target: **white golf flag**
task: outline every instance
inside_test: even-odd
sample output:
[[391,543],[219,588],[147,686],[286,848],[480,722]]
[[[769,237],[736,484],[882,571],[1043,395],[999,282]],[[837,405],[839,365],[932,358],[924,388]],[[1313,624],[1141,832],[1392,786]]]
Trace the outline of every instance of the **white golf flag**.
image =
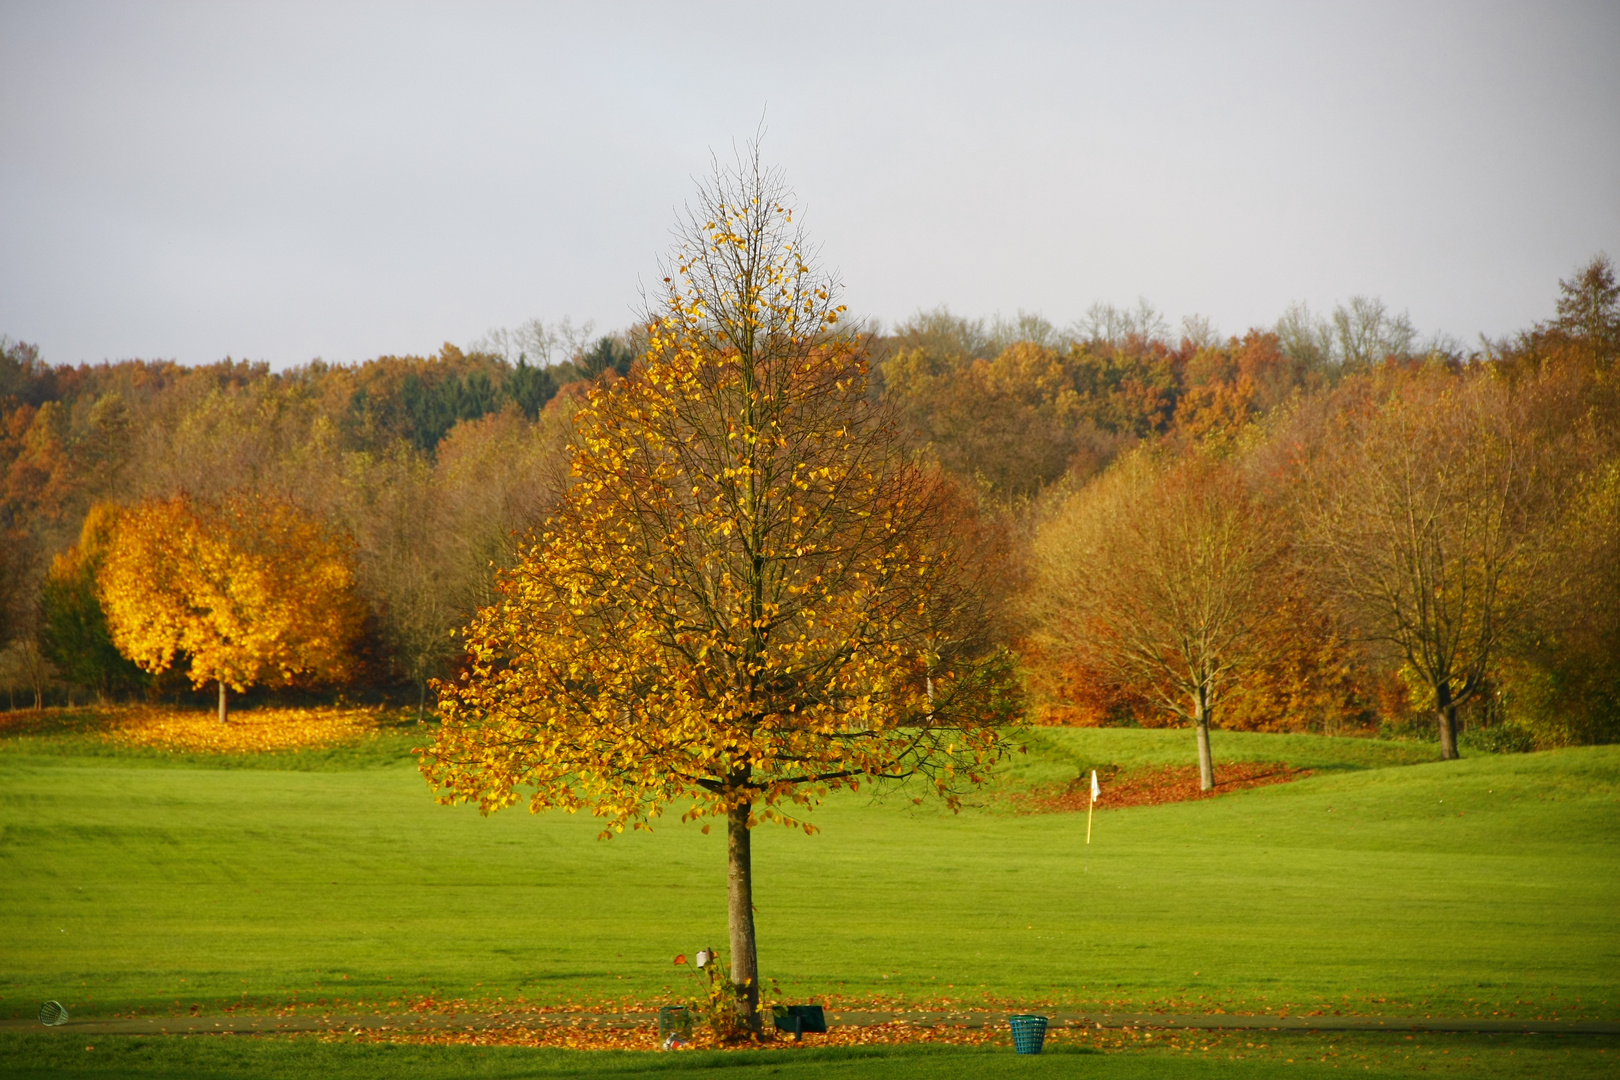
[[1089,849],[1091,841],[1092,825],[1095,804],[1100,794],[1100,789],[1095,768],[1091,772],[1091,799],[1088,805],[1087,817],[1086,848],[1087,869],[1089,869]]

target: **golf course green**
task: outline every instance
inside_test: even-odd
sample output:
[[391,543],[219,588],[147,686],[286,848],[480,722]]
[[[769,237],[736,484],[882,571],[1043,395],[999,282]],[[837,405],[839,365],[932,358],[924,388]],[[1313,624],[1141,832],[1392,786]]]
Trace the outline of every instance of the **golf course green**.
[[[1190,802],[1120,809],[1099,809],[1088,853],[1084,814],[1020,814],[997,790],[1071,781],[1091,766],[1187,763],[1192,736],[1180,731],[1033,729],[998,788],[955,816],[899,796],[842,795],[813,814],[819,835],[762,826],[754,842],[761,971],[787,1001],[1034,1009],[1617,1020],[1620,1002],[1620,747],[1437,761],[1426,744],[1217,732],[1216,760],[1283,761],[1314,772],[1306,779]],[[590,817],[511,810],[492,816],[435,804],[408,756],[410,731],[351,751],[218,759],[108,750],[83,737],[15,736],[0,743],[0,1017],[31,1017],[43,999],[61,1000],[75,1017],[301,1008],[350,1013],[401,1007],[419,999],[650,1009],[693,990],[673,956],[725,941],[723,839],[666,817],[653,832],[602,839]],[[342,1046],[303,1040],[103,1039],[91,1052],[38,1028],[39,1035],[0,1035],[0,1072],[20,1074],[357,1075],[465,1075],[617,1075],[740,1067],[693,1054],[654,1058],[483,1048]],[[797,1053],[782,1075],[962,1075],[969,1054],[974,1074],[1135,1076],[1168,1051],[1014,1059],[1009,1053],[898,1047]],[[1576,1055],[1562,1070],[1604,1076],[1615,1040],[1545,1042],[1546,1054]],[[1182,1064],[1215,1075],[1269,1075],[1281,1052],[1251,1062],[1206,1053]],[[130,1048],[117,1068],[89,1060],[115,1046]],[[1528,1041],[1501,1063],[1545,1061]],[[1294,1035],[1267,1039],[1321,1047],[1326,1036]],[[1440,1056],[1448,1069],[1484,1043]]]

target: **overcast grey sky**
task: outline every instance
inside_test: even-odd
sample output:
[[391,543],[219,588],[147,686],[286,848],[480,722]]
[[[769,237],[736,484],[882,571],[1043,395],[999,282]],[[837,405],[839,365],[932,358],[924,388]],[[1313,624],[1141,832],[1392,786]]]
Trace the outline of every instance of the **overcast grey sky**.
[[766,158],[784,167],[827,262],[842,272],[852,313],[891,322],[940,303],[967,315],[1036,311],[1063,324],[1097,301],[1130,304],[1144,296],[1173,319],[1200,312],[1227,333],[1270,322],[1294,299],[1323,311],[1355,294],[1377,295],[1428,332],[1504,334],[1550,314],[1558,280],[1601,249],[1620,258],[1620,3],[686,4],[0,3],[0,333],[39,344],[53,363],[141,357],[204,363],[229,355],[289,364],[431,350],[534,317],[627,325],[693,180],[767,116]]

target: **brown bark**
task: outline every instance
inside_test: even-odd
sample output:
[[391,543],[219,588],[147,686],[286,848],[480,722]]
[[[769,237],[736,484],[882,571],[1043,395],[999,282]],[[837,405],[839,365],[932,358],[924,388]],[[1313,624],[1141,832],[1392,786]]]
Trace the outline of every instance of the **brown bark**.
[[1457,746],[1456,715],[1456,706],[1451,696],[1449,684],[1443,682],[1436,686],[1437,705],[1436,709],[1442,760],[1455,760],[1460,757]]
[[763,1029],[759,1006],[759,986],[755,928],[752,898],[751,835],[749,824],[751,803],[746,802],[733,806],[728,813],[728,907],[730,947],[732,963],[731,979],[737,989],[739,1018],[746,1028],[758,1036]]
[[1211,791],[1215,787],[1215,781],[1210,742],[1208,692],[1206,687],[1200,687],[1197,692],[1195,707],[1195,727],[1196,725],[1201,791]]
[[218,685],[219,694],[218,699],[218,721],[221,725],[227,723],[227,688],[223,680],[219,680]]

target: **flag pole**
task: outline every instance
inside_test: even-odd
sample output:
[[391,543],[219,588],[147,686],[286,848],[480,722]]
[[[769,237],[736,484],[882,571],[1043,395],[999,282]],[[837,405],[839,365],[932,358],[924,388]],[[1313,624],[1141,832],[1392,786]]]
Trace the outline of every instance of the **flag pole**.
[[1100,793],[1095,769],[1092,769],[1090,800],[1088,806],[1088,822],[1086,840],[1086,859],[1084,872],[1089,873],[1089,850],[1091,842],[1092,824],[1095,803]]

